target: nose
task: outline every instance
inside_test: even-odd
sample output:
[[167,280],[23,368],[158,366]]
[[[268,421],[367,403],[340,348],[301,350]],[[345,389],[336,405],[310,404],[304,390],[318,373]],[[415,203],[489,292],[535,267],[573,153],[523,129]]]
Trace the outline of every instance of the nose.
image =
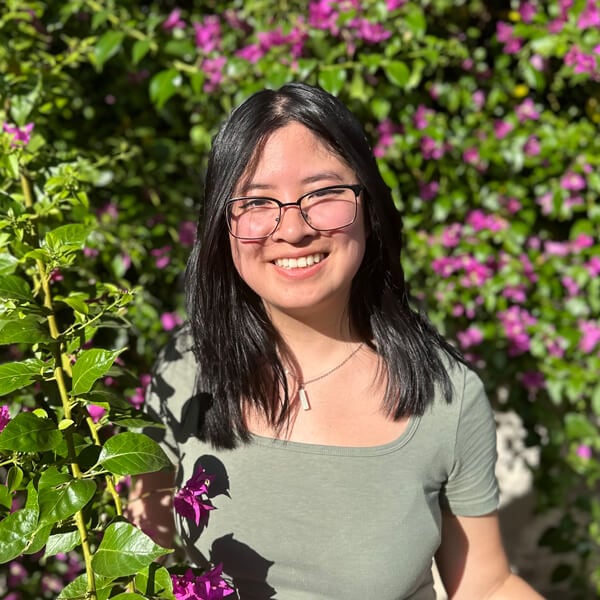
[[308,235],[310,235],[318,233],[307,224],[303,217],[299,206],[294,204],[290,204],[282,207],[281,212],[281,216],[276,230],[272,235],[272,239],[276,241],[286,241],[292,243],[297,243]]

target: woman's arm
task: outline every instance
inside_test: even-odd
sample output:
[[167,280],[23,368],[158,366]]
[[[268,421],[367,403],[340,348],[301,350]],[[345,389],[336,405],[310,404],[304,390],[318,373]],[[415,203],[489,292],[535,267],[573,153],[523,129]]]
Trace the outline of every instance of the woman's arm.
[[136,477],[132,486],[126,510],[126,516],[155,541],[159,545],[166,548],[173,548],[175,528],[172,510],[172,500],[174,481],[174,470],[143,474]]
[[512,573],[503,547],[497,513],[479,517],[461,517],[444,512],[442,519],[442,541],[436,556],[436,562],[449,598],[453,600],[470,600],[474,598],[489,600],[539,600],[543,598],[524,581]]

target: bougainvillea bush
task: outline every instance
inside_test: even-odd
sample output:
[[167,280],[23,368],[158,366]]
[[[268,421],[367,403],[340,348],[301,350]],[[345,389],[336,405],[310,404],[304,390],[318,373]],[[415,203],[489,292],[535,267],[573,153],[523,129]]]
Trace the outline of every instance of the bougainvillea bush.
[[149,424],[141,406],[152,363],[171,330],[184,321],[181,280],[202,200],[202,179],[210,140],[226,113],[255,91],[297,80],[318,84],[340,97],[363,121],[384,176],[404,217],[405,267],[415,301],[479,368],[497,410],[513,410],[523,418],[529,444],[541,447],[534,479],[540,512],[560,509],[560,516],[539,542],[565,557],[548,579],[564,585],[574,599],[600,593],[600,203],[600,8],[595,0],[557,0],[520,2],[371,0],[138,2],[131,0],[8,0],[0,18],[0,430],[0,562],[5,563],[0,588],[10,600],[109,596],[120,591],[123,598],[225,595],[218,568],[198,584],[199,573],[170,575],[155,561],[169,553],[126,520],[127,477],[164,468],[167,457],[141,430]]

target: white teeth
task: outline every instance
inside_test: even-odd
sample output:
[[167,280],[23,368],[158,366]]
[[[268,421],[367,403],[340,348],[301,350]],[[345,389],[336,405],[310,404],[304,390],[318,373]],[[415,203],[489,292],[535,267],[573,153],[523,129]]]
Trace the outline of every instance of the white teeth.
[[318,263],[324,259],[325,255],[319,253],[297,258],[285,258],[277,259],[274,261],[277,266],[287,269],[302,268]]

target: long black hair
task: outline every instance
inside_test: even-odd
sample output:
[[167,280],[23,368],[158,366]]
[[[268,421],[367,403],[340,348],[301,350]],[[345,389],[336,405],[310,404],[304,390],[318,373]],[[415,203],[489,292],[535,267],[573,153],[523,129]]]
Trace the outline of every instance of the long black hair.
[[[283,427],[288,417],[289,398],[284,369],[277,351],[283,341],[267,315],[260,298],[240,277],[233,264],[224,208],[240,179],[253,169],[270,134],[292,122],[306,126],[330,149],[353,169],[364,188],[365,223],[368,233],[364,257],[352,284],[349,310],[353,329],[364,342],[375,348],[385,364],[387,383],[382,409],[395,419],[424,412],[433,399],[436,385],[440,387],[447,402],[452,401],[453,389],[447,370],[448,361],[462,361],[460,354],[444,340],[426,318],[411,308],[400,261],[402,222],[361,125],[343,103],[320,88],[294,82],[275,90],[264,90],[255,94],[234,110],[214,139],[209,157],[202,214],[197,238],[186,269],[187,307],[194,351],[199,365],[198,391],[209,394],[212,400],[205,410],[199,436],[219,447],[232,447],[250,437],[242,415],[242,398],[256,406],[277,429]],[[285,397],[278,402],[279,389],[283,389]]]

